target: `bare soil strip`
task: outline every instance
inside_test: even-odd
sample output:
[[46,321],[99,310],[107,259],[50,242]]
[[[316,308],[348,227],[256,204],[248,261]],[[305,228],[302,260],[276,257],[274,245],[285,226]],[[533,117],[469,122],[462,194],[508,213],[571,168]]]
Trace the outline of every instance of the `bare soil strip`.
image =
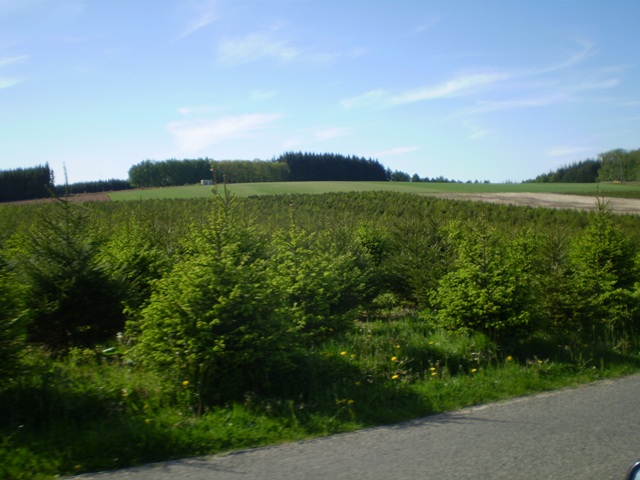
[[[562,194],[546,193],[488,193],[482,194],[460,193],[452,194],[446,193],[436,195],[444,198],[460,200],[468,200],[511,205],[547,208],[583,210],[594,211],[597,207],[597,199],[594,197]],[[611,212],[619,214],[631,214],[636,215],[640,214],[640,199],[610,198],[604,198]]]

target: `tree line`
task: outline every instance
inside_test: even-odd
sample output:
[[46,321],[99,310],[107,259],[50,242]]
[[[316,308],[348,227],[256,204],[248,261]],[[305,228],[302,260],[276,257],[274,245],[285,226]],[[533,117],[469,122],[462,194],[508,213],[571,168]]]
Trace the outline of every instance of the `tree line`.
[[21,168],[10,170],[0,171],[0,202],[27,200],[49,196],[54,185],[54,175],[48,164],[28,168]]
[[615,149],[599,154],[596,159],[588,159],[566,165],[528,181],[538,183],[588,183],[617,181],[622,182],[633,182],[640,181],[640,149],[633,150]]

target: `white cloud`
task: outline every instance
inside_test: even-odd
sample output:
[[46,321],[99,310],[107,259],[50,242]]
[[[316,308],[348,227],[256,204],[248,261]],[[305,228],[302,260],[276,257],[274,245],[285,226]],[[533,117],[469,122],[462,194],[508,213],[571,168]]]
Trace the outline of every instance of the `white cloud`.
[[395,94],[391,94],[383,89],[371,90],[355,97],[342,100],[342,105],[345,109],[368,107],[386,107],[403,105],[418,102],[439,99],[459,95],[463,95],[505,80],[509,78],[509,74],[497,73],[477,73],[458,76],[439,84],[427,86]]
[[28,55],[21,55],[17,56],[0,58],[0,68],[10,65],[18,63],[22,63],[28,59]]
[[349,128],[332,127],[321,130],[314,132],[314,138],[318,140],[328,140],[343,137],[349,135],[351,131]]
[[221,63],[227,65],[236,65],[245,64],[265,58],[277,59],[284,62],[291,61],[299,55],[299,51],[292,47],[288,46],[288,42],[277,38],[271,33],[253,33],[244,37],[221,42],[218,46],[217,51],[218,58]]
[[387,91],[382,89],[377,89],[368,91],[360,95],[350,98],[342,100],[341,104],[346,109],[378,106],[387,102],[388,96],[389,95]]
[[23,82],[24,80],[20,78],[16,78],[0,77],[0,89],[4,89],[12,87],[17,85]]
[[282,117],[282,114],[274,114],[250,114],[225,117],[213,120],[203,119],[173,122],[167,125],[167,129],[175,138],[178,144],[183,150],[196,151],[229,139],[250,137]]
[[215,112],[219,112],[225,109],[224,107],[208,106],[198,106],[196,107],[182,107],[177,110],[180,114],[185,116],[200,115]]
[[374,157],[378,156],[382,157],[383,156],[391,156],[400,155],[413,152],[422,149],[418,146],[403,146],[401,147],[397,147],[373,153]]
[[195,19],[188,23],[187,27],[178,35],[172,40],[175,41],[182,39],[205,27],[211,23],[217,18],[215,6],[215,2],[212,0],[204,1]]
[[550,157],[554,157],[575,156],[593,151],[592,147],[576,146],[560,146],[548,150],[544,153]]
[[485,138],[490,134],[490,130],[472,121],[467,120],[461,123],[469,130],[468,140],[477,140]]
[[505,80],[510,76],[506,74],[471,74],[457,77],[437,85],[429,86],[392,96],[389,102],[393,105],[401,105],[420,101],[437,99],[461,94]]
[[408,32],[405,36],[412,36],[420,34],[431,30],[435,26],[441,22],[442,17],[438,16],[433,16],[417,26]]

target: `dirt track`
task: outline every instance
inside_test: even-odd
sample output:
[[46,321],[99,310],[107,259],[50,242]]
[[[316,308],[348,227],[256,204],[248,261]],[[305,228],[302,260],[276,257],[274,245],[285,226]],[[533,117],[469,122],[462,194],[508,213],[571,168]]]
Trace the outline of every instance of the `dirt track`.
[[[488,193],[484,194],[438,194],[438,196],[445,198],[461,200],[469,200],[523,206],[550,208],[584,210],[595,210],[597,206],[597,201],[595,197],[547,193]],[[615,213],[622,214],[632,214],[636,215],[640,214],[640,199],[611,198],[605,198],[610,210]]]

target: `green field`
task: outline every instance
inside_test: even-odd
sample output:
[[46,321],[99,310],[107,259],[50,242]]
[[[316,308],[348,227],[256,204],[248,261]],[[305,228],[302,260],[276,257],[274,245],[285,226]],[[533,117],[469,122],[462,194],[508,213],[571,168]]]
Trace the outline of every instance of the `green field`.
[[[334,192],[375,191],[388,191],[427,194],[444,193],[489,193],[510,192],[533,193],[558,193],[580,195],[594,195],[599,192],[608,196],[640,197],[640,185],[627,183],[607,183],[603,184],[587,183],[522,183],[518,184],[472,183],[426,183],[392,182],[279,182],[275,183],[261,183],[229,184],[228,189],[239,198],[255,195],[295,194],[318,194]],[[212,186],[189,185],[187,186],[141,189],[110,192],[109,197],[113,200],[136,200],[174,198],[199,198],[211,196]]]

